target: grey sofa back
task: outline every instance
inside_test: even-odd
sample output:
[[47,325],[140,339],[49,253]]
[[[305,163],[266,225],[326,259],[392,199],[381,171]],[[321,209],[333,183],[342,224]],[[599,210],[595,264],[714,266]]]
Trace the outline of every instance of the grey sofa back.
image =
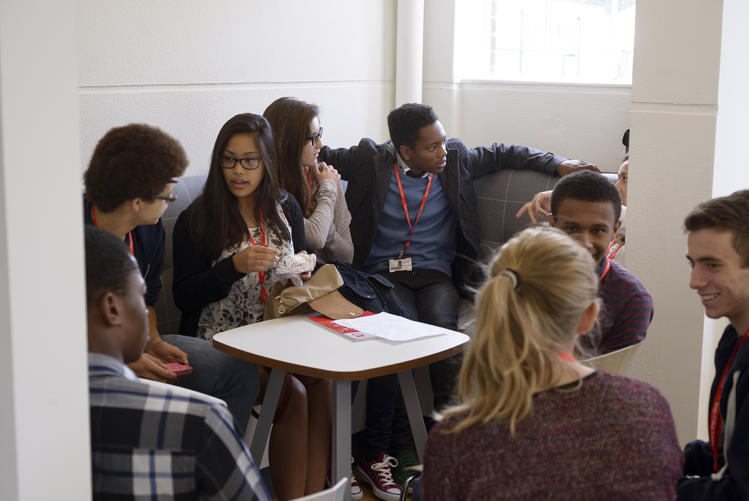
[[485,177],[474,182],[477,199],[477,207],[479,224],[480,252],[480,258],[485,258],[516,233],[529,226],[531,222],[527,215],[519,219],[514,216],[522,206],[533,198],[536,193],[553,189],[559,178],[530,170],[507,170]]
[[[481,245],[481,258],[485,257],[514,234],[531,224],[528,218],[516,219],[515,214],[536,192],[552,189],[558,178],[527,170],[520,171],[506,170],[483,178],[474,183],[478,201],[479,234]],[[166,231],[165,257],[161,275],[162,289],[156,308],[159,331],[163,334],[178,333],[181,313],[174,303],[172,291],[173,266],[172,257],[172,230],[178,216],[202,191],[206,175],[182,177],[176,184],[177,201],[168,208],[161,219]]]
[[175,191],[177,199],[165,212],[162,219],[166,234],[164,263],[161,274],[162,289],[155,308],[157,316],[159,332],[163,334],[174,334],[179,332],[179,325],[181,313],[174,303],[172,291],[173,266],[172,237],[173,228],[177,218],[202,191],[206,179],[206,175],[182,177],[175,185]]

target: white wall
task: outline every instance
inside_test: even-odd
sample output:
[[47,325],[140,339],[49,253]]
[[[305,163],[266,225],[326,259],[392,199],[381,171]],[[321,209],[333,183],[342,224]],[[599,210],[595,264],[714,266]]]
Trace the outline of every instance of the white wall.
[[[722,14],[720,2],[704,2],[697,0],[662,0],[658,2],[638,2],[631,117],[632,127],[628,198],[630,202],[627,235],[627,262],[630,269],[641,278],[654,298],[655,316],[643,348],[639,350],[633,375],[657,386],[669,400],[682,443],[695,437],[698,432],[698,416],[706,411],[697,408],[702,372],[703,332],[704,311],[696,294],[688,288],[689,268],[685,261],[686,241],[682,228],[684,216],[698,203],[711,197],[713,188]],[[664,29],[665,25],[679,29]]]
[[135,121],[155,124],[182,141],[191,162],[187,175],[206,172],[212,146],[220,126],[232,115],[242,112],[260,113],[276,98],[290,95],[320,105],[325,143],[334,146],[350,146],[366,135],[382,141],[387,137],[385,118],[394,101],[395,1],[349,2],[332,0],[267,2],[236,0],[176,0],[150,1],[82,0],[78,2],[78,40],[83,170],[97,141],[111,127]]
[[499,140],[506,143],[527,145],[571,158],[579,158],[598,165],[603,171],[616,172],[624,154],[624,147],[621,142],[622,135],[629,126],[628,116],[631,98],[629,87],[617,86],[567,85],[470,82],[462,84],[460,105],[462,137],[472,145],[485,144]]
[[496,141],[512,144],[523,144],[569,157],[583,159],[597,165],[604,171],[617,172],[624,150],[621,141],[623,133],[629,126],[631,95],[629,86],[514,83],[490,81],[459,81],[461,58],[453,56],[455,46],[460,49],[467,34],[456,32],[454,18],[464,15],[480,16],[475,11],[480,3],[457,5],[455,0],[432,0],[425,5],[424,82],[424,102],[434,106],[449,136],[462,138],[469,146],[486,145]]
[[80,173],[75,51],[75,1],[46,2],[29,0],[1,0],[0,13],[0,403],[0,497],[5,500],[78,500],[90,498],[89,426],[87,392],[85,295],[79,179]]
[[716,128],[715,163],[713,182],[713,196],[721,196],[729,194],[736,190],[749,188],[749,149],[742,147],[747,140],[749,133],[749,95],[746,85],[749,80],[749,67],[745,63],[745,53],[749,37],[746,28],[746,21],[749,17],[749,3],[744,0],[723,0],[722,38],[720,58],[720,69],[718,99],[718,114]]

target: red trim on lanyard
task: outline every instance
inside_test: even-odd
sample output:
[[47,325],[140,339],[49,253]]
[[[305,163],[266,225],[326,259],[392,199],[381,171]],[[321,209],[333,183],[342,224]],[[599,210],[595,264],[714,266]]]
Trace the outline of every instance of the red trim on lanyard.
[[[127,237],[128,237],[129,245],[129,251],[134,257],[134,245],[132,236],[132,232],[128,232]],[[98,226],[95,215],[94,207],[92,204],[90,212],[95,227],[99,227]]]
[[[611,259],[615,259],[616,256],[621,249],[624,245],[624,243],[623,242],[619,243],[615,237],[614,239],[612,239],[607,249],[607,256]],[[612,248],[616,245],[614,244],[618,244],[614,250],[612,253]]]
[[605,263],[601,272],[599,276],[599,281],[603,280],[603,279],[607,274],[610,271],[611,265],[610,259],[607,256],[603,259],[605,259]]
[[410,244],[415,228],[415,227],[419,220],[429,194],[434,177],[434,175],[430,176],[424,194],[420,207],[413,225],[411,223],[407,203],[399,174],[396,161],[393,165],[395,176],[405,214],[410,231],[408,240],[399,255],[400,258],[405,254]]
[[726,378],[730,370],[736,354],[749,336],[749,329],[747,329],[737,342],[722,372],[711,407],[709,429],[710,443],[713,456],[713,466],[715,473],[719,470],[718,465],[719,453],[723,446],[721,442],[721,434],[724,422],[723,418],[720,414],[720,402]]
[[576,362],[576,359],[568,352],[559,352],[558,355],[560,359],[570,362]]
[[[264,286],[265,276],[265,271],[259,271],[258,274],[259,280],[261,287],[261,291],[260,296],[261,302],[265,303],[267,298],[267,293]],[[265,229],[262,212],[259,216],[260,222],[260,245],[264,247],[266,245],[265,236]],[[248,231],[250,240],[252,247],[257,245],[253,238],[252,234]]]

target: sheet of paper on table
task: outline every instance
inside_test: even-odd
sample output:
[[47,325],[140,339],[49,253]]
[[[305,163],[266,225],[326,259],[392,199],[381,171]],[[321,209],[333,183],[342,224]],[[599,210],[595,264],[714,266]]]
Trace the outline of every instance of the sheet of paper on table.
[[337,320],[333,323],[354,329],[361,332],[387,340],[399,342],[408,341],[426,337],[441,335],[451,331],[442,328],[410,320],[403,317],[384,312],[373,315],[358,317],[359,318]]

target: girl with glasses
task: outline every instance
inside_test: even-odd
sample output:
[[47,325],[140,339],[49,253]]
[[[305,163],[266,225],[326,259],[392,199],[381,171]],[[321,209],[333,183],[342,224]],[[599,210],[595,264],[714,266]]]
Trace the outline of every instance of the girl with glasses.
[[324,263],[336,261],[351,263],[353,258],[353,247],[349,227],[351,218],[340,182],[340,176],[334,167],[317,161],[317,154],[323,146],[318,106],[288,97],[278,99],[266,108],[264,116],[271,125],[278,158],[278,171],[280,186],[295,197],[299,202],[304,212],[304,225],[307,248],[316,254],[319,261]]
[[[215,141],[208,175],[202,193],[177,219],[173,233],[174,263],[174,297],[176,305],[182,310],[180,333],[210,339],[214,334],[262,320],[265,301],[277,262],[282,256],[305,250],[304,224],[301,209],[292,195],[279,191],[271,127],[262,116],[247,113],[235,116],[224,124]],[[270,441],[269,457],[273,482],[278,499],[291,499],[323,489],[329,461],[331,390],[331,382],[289,375],[285,381]],[[267,384],[267,373],[261,370],[262,385]]]

